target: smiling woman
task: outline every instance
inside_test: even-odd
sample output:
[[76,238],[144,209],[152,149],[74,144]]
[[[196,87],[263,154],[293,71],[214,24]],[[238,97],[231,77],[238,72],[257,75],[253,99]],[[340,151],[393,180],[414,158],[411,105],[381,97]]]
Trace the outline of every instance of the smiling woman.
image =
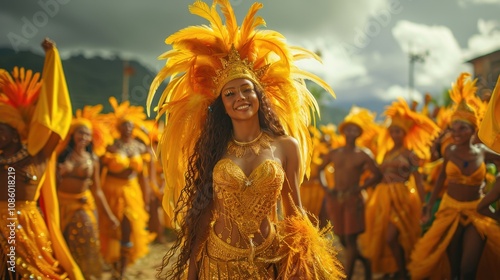
[[[192,13],[210,20],[210,27],[188,27],[168,37],[166,42],[174,48],[162,57],[168,58],[166,65],[155,78],[151,87],[150,102],[160,82],[171,75],[170,82],[160,99],[159,107],[160,115],[166,116],[164,133],[158,147],[167,179],[163,205],[179,230],[179,238],[164,258],[161,276],[170,279],[216,279],[334,279],[344,277],[331,240],[326,237],[329,228],[320,230],[311,223],[302,208],[298,187],[309,165],[311,142],[308,127],[318,105],[306,87],[303,78],[311,79],[333,94],[329,86],[317,77],[295,67],[295,58],[319,58],[302,48],[288,46],[283,36],[275,31],[256,29],[265,22],[254,14],[263,6],[259,3],[253,4],[241,27],[237,26],[233,11],[228,1],[215,1],[211,7],[199,0],[189,7]],[[225,17],[225,26],[217,12],[218,3]]]

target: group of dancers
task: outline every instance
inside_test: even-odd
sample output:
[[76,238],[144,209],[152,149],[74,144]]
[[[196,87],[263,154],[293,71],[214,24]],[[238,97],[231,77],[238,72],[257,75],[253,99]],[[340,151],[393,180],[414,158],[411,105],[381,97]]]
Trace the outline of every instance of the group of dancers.
[[492,95],[478,97],[475,82],[468,73],[462,73],[453,84],[449,92],[452,104],[440,107],[427,96],[425,104],[419,110],[416,102],[409,104],[400,98],[387,107],[378,121],[375,114],[367,109],[354,106],[337,129],[333,124],[310,129],[316,143],[311,177],[302,184],[301,194],[304,207],[323,220],[330,220],[333,224],[333,230],[345,248],[344,263],[348,278],[352,277],[355,261],[360,260],[364,267],[365,279],[371,279],[374,275],[404,279],[494,279],[500,278],[500,272],[494,263],[500,262],[500,254],[497,249],[500,241],[500,234],[498,204],[500,184],[497,180],[500,161],[498,142],[498,98],[500,86],[496,87]]
[[[158,138],[158,130],[151,121],[147,121],[143,106],[131,106],[128,102],[118,103],[115,98],[109,98],[114,112],[102,114],[102,105],[89,106],[76,110],[74,117],[60,58],[54,42],[46,38],[42,44],[46,54],[42,76],[27,69],[17,67],[11,72],[2,69],[0,73],[1,98],[0,139],[2,153],[0,159],[2,163],[1,178],[10,184],[2,193],[2,216],[5,221],[12,221],[14,228],[2,227],[2,279],[102,279],[104,267],[110,268],[113,279],[121,279],[127,267],[148,253],[150,243],[161,238],[164,233],[157,225],[165,223],[154,212],[158,210],[161,181],[161,168],[157,165],[152,145]],[[152,204],[155,208],[150,216],[149,208]]]

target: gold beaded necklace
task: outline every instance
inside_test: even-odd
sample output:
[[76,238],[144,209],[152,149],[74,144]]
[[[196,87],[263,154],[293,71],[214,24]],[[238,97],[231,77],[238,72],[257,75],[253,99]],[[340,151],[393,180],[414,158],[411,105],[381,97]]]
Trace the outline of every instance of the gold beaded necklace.
[[238,158],[241,158],[249,151],[256,155],[259,155],[262,149],[270,147],[270,143],[272,139],[268,134],[261,131],[259,135],[253,140],[248,142],[242,142],[238,141],[233,138],[229,143],[227,149],[227,155],[233,155]]
[[13,155],[7,158],[7,157],[0,156],[0,164],[12,164],[20,161],[24,159],[29,156],[27,149],[25,145],[22,145],[21,149],[19,150]]

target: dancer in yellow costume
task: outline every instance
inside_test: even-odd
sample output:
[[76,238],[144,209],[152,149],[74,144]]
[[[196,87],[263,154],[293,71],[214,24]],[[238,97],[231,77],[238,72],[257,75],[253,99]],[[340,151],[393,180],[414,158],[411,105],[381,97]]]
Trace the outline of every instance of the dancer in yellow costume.
[[[442,156],[448,145],[452,144],[453,140],[452,141],[451,133],[449,129],[449,125],[453,111],[451,107],[441,107],[437,113],[436,119],[435,121],[440,129],[440,133],[438,137],[432,141],[433,143],[430,148],[430,159],[424,163],[421,169],[422,174],[424,177],[424,190],[425,196],[424,203],[427,204],[429,200],[443,166],[444,160]],[[422,233],[425,233],[433,223],[435,214],[439,207],[442,197],[446,191],[447,184],[445,181],[443,187],[436,198],[433,208],[431,210],[431,215],[429,220],[422,224]]]
[[418,170],[422,159],[430,157],[430,143],[438,132],[438,127],[427,117],[417,112],[412,111],[404,100],[400,98],[389,106],[384,113],[389,126],[380,138],[380,142],[378,158],[383,176],[382,182],[376,186],[366,205],[366,231],[360,238],[361,246],[365,256],[371,259],[373,273],[396,274],[396,279],[407,279],[406,265],[409,260],[410,252],[420,236],[421,202],[423,198],[423,184],[421,175]]
[[454,143],[447,148],[444,154],[444,165],[430,199],[428,206],[424,207],[424,221],[429,218],[431,208],[446,179],[448,182],[447,190],[443,197],[434,222],[425,235],[419,240],[411,256],[411,262],[408,266],[413,279],[500,279],[498,268],[500,261],[500,226],[492,219],[479,214],[476,209],[480,199],[480,189],[484,181],[486,172],[485,161],[498,160],[498,155],[493,153],[482,144],[473,144],[472,139],[478,125],[478,117],[474,108],[467,103],[475,97],[476,88],[468,73],[462,73],[450,91],[450,96],[455,103],[455,107],[450,127]]
[[106,146],[112,143],[112,139],[107,128],[102,121],[99,121],[99,115],[102,109],[102,105],[96,106],[86,106],[81,110],[77,110],[76,115],[72,122],[69,133],[64,142],[60,144],[59,149],[57,176],[57,191],[61,215],[61,229],[70,251],[86,279],[102,279],[102,257],[100,251],[99,231],[97,225],[97,212],[95,200],[102,212],[113,224],[113,228],[117,230],[119,226],[119,221],[112,212],[102,191],[99,178],[100,170],[99,157],[104,153]]
[[[331,150],[323,156],[323,162],[318,168],[321,173],[321,184],[325,191],[325,206],[328,219],[333,223],[335,235],[339,236],[342,245],[346,248],[345,257],[345,266],[348,280],[353,276],[355,261],[359,259],[364,267],[365,279],[371,279],[371,269],[369,260],[362,255],[358,248],[358,237],[365,229],[365,203],[362,192],[369,187],[373,187],[381,181],[382,175],[370,150],[366,148],[357,146],[357,140],[364,133],[371,134],[369,129],[363,129],[370,127],[374,120],[375,115],[364,108],[353,106],[344,120],[339,126],[339,130],[345,138],[345,144],[335,149]],[[334,177],[334,188],[330,190],[324,176],[324,168],[331,163],[335,166]],[[364,176],[368,177],[362,181]]]
[[[151,156],[143,142],[147,143],[148,138],[141,129],[141,122],[145,120],[145,114],[142,107],[130,106],[128,101],[119,104],[115,98],[111,96],[110,101],[114,112],[109,114],[109,126],[116,137],[113,144],[107,147],[105,154],[100,158],[103,166],[102,183],[102,189],[113,213],[119,220],[121,225],[119,230],[113,229],[113,222],[104,215],[100,216],[99,222],[102,254],[106,262],[112,264],[114,277],[119,278],[124,277],[127,266],[133,263],[138,259],[146,255],[149,251],[148,244],[154,239],[147,230],[149,205],[150,198],[149,179],[144,171],[149,165],[151,161]],[[141,141],[137,140],[139,136]]]
[[[189,9],[193,13],[210,20],[210,26],[195,26],[186,28],[168,37],[166,41],[173,49],[161,56],[168,60],[153,82],[148,100],[151,101],[158,86],[165,78],[170,77],[170,83],[161,96],[158,111],[166,116],[165,129],[159,145],[159,152],[167,179],[163,206],[178,226],[179,238],[164,258],[162,269],[167,279],[178,279],[186,276],[190,279],[304,279],[336,279],[343,276],[332,242],[316,227],[311,223],[301,207],[299,187],[310,161],[311,138],[308,129],[312,112],[317,109],[316,102],[305,86],[303,78],[308,78],[318,83],[332,94],[332,90],[320,78],[297,68],[293,62],[297,59],[316,57],[313,53],[301,48],[288,46],[282,35],[274,31],[256,29],[265,22],[255,15],[263,4],[253,3],[241,27],[237,26],[235,15],[228,1],[215,1],[212,6],[197,0]],[[277,205],[280,200],[285,220],[279,221],[277,217]],[[225,25],[217,12],[218,3],[225,17]]]
[[[55,188],[55,169],[56,159],[54,151],[60,140],[65,138],[71,122],[71,105],[60,58],[54,43],[46,38],[42,44],[46,53],[41,82],[39,74],[23,68],[15,68],[11,77],[7,71],[0,69],[0,161],[0,177],[3,182],[0,197],[0,213],[5,224],[0,229],[1,258],[0,271],[0,279],[83,279],[81,272],[71,256],[62,236],[59,224],[59,211]],[[39,202],[43,217],[38,207]]]

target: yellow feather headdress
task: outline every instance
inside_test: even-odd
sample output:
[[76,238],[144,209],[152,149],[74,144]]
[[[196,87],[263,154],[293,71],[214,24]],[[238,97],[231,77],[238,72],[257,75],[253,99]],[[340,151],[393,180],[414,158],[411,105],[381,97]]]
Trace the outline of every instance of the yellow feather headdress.
[[[191,26],[183,29],[168,37],[165,42],[173,47],[158,58],[167,62],[152,82],[147,102],[148,115],[155,92],[165,79],[169,78],[169,83],[163,92],[155,109],[158,118],[165,116],[164,132],[159,144],[159,152],[165,172],[172,181],[167,182],[167,187],[184,186],[183,175],[187,167],[187,157],[191,154],[207,115],[208,107],[220,94],[220,90],[226,82],[236,78],[246,78],[261,86],[267,98],[272,105],[287,134],[298,139],[304,167],[309,166],[312,144],[308,129],[309,124],[314,120],[314,113],[319,112],[319,108],[313,96],[306,87],[304,80],[308,79],[318,84],[334,96],[333,90],[322,79],[297,67],[295,61],[306,58],[321,59],[312,52],[299,47],[292,47],[287,44],[283,35],[275,31],[257,28],[265,25],[265,21],[255,14],[264,6],[260,3],[254,3],[239,27],[229,0],[215,0],[211,6],[201,1],[196,1],[188,7],[190,12],[207,20],[211,25]],[[225,23],[216,10],[219,6],[225,19]]]
[[372,112],[367,109],[356,106],[352,106],[349,113],[339,125],[339,132],[343,133],[344,128],[348,124],[352,124],[356,125],[361,129],[362,133],[355,142],[358,146],[369,148],[374,154],[376,151],[376,143],[374,140],[380,132],[380,128],[375,122],[376,114]]
[[28,135],[28,127],[32,119],[35,107],[42,85],[39,72],[35,73],[31,70],[25,70],[25,68],[13,67],[12,75],[4,69],[0,69],[0,122],[5,123],[17,130],[21,138],[21,141],[26,142]]
[[451,90],[449,92],[450,97],[455,103],[454,111],[451,117],[451,122],[456,121],[463,121],[471,124],[476,130],[479,124],[478,110],[481,102],[475,94],[478,88],[475,85],[478,79],[472,80],[469,73],[461,73],[456,82],[452,86]]
[[57,151],[59,154],[66,147],[74,133],[75,129],[81,126],[84,126],[92,130],[92,139],[93,149],[94,153],[98,156],[102,156],[105,152],[107,146],[113,144],[113,137],[112,137],[109,129],[106,124],[106,116],[101,113],[103,108],[104,107],[100,104],[93,106],[87,105],[82,109],[77,109],[75,116],[72,120],[70,128],[67,136],[65,140],[59,144]]
[[118,103],[117,99],[113,96],[108,99],[113,109],[113,113],[109,114],[107,119],[106,117],[106,121],[109,125],[113,138],[119,138],[119,134],[118,127],[121,123],[125,121],[129,121],[134,124],[133,133],[132,131],[133,137],[140,139],[144,143],[149,146],[150,140],[148,135],[143,129],[145,125],[144,122],[146,119],[146,115],[142,106],[132,106],[129,101],[125,101],[121,103]]
[[[418,112],[411,110],[405,100],[399,97],[398,100],[393,102],[391,105],[386,108],[384,114],[390,122],[390,126],[398,126],[403,129],[406,133],[404,140],[405,147],[413,151],[420,159],[430,159],[430,146],[434,138],[438,136],[440,129],[429,117]],[[387,152],[391,147],[392,142],[387,132],[381,137],[379,142],[380,146],[377,158],[380,161],[383,157],[385,153],[381,152],[385,149]]]

